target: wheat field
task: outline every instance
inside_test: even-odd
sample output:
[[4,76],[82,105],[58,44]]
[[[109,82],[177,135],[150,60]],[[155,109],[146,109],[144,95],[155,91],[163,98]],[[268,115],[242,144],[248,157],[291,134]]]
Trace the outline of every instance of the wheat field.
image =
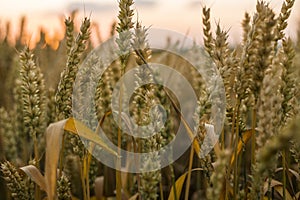
[[[182,48],[184,41],[176,41],[165,38],[167,46],[162,50],[153,48],[149,36],[152,27],[146,27],[138,19],[133,0],[119,0],[118,21],[111,26],[111,41],[102,43],[103,53],[91,41],[93,18],[79,19],[75,11],[64,21],[65,36],[55,48],[46,42],[45,33],[41,31],[39,41],[32,47],[27,47],[25,24],[26,18],[21,18],[18,36],[14,42],[10,40],[10,23],[1,28],[0,49],[0,79],[1,83],[0,110],[0,199],[51,199],[65,200],[69,199],[98,200],[147,200],[166,199],[170,200],[263,199],[278,199],[295,200],[300,199],[300,118],[299,114],[300,40],[300,27],[297,39],[293,40],[284,34],[295,0],[284,0],[278,13],[265,1],[257,1],[254,14],[245,13],[241,27],[243,31],[242,40],[233,46],[228,43],[229,30],[222,29],[222,19],[217,23],[212,22],[209,8],[204,5],[198,13],[202,13],[203,45],[193,46],[189,49]],[[183,152],[181,142],[167,149],[169,143],[182,136],[188,138],[188,146]],[[185,87],[185,83],[192,87],[195,100],[193,105]],[[175,79],[176,72],[183,78],[178,86],[171,79]],[[173,70],[175,75],[165,76],[165,70]],[[132,79],[122,79],[127,73],[132,73]],[[220,132],[216,141],[209,135]],[[127,94],[130,88],[134,88],[131,96]],[[129,153],[138,155],[130,160]],[[151,63],[161,63],[153,69]],[[166,81],[162,77],[170,77],[170,83]],[[116,90],[120,96],[115,98]],[[102,132],[107,136],[103,140]],[[205,147],[210,149],[205,154]],[[122,150],[130,152],[125,155]]]

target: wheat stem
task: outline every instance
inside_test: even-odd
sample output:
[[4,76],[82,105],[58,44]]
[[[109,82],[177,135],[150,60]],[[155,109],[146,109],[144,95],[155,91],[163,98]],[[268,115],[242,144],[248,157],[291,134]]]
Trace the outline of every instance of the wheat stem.
[[192,144],[191,147],[189,159],[189,164],[187,178],[186,187],[185,196],[185,200],[188,200],[189,198],[189,192],[191,180],[191,175],[193,162],[194,152],[194,148]]
[[[234,155],[235,159],[234,168],[234,194],[233,198],[236,199],[237,199],[238,181],[238,150],[239,132],[239,120],[236,120],[235,131],[235,142]],[[240,101],[238,101],[236,107],[236,118],[239,119],[240,103]]]
[[251,126],[252,130],[251,129],[252,133],[251,148],[251,164],[255,164],[256,160],[255,161],[255,156],[256,140],[256,129],[255,131],[256,127],[256,107],[253,107],[252,112],[252,120],[251,124],[252,122]]
[[282,176],[283,182],[282,180],[283,184],[283,200],[286,200],[286,187],[287,189],[286,180],[286,171],[287,173],[286,169],[287,171],[286,166],[286,152],[284,149],[282,152],[282,164],[283,170],[282,174],[283,178]]

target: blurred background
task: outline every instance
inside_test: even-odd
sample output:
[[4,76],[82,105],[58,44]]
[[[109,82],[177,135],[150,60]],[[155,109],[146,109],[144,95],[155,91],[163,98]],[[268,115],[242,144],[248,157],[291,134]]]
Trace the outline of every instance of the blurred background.
[[[63,19],[70,14],[71,11],[78,10],[78,19],[82,19],[85,15],[91,18],[99,30],[98,36],[103,40],[108,39],[112,23],[116,20],[118,9],[118,0],[47,0],[43,1],[37,0],[14,0],[6,1],[2,0],[0,10],[0,27],[6,26],[7,22],[11,22],[11,33],[9,39],[13,40],[17,35],[20,23],[20,17],[27,16],[26,24],[27,40],[33,43],[38,39],[41,28],[47,33],[46,38],[53,38],[58,40],[63,37]],[[211,15],[212,21],[221,22],[222,26],[230,31],[229,36],[229,40],[231,44],[239,43],[241,36],[241,21],[246,11],[252,14],[255,9],[256,0],[198,0],[135,0],[135,7],[138,14],[135,18],[139,18],[145,26],[151,26],[157,28],[161,28],[170,29],[185,34],[194,39],[199,43],[202,43],[202,35],[201,10],[204,5],[211,7]],[[292,13],[287,30],[287,34],[293,38],[296,38],[297,25],[300,20],[298,11],[300,8],[300,2],[296,0]],[[273,8],[278,11],[282,5],[282,0],[271,0],[270,3]]]

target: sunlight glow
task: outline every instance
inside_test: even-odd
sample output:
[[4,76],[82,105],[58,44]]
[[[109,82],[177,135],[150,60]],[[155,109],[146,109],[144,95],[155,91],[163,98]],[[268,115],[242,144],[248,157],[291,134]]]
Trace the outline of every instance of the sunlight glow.
[[[211,8],[211,14],[212,22],[220,22],[224,28],[230,30],[230,34],[229,41],[234,43],[240,41],[241,29],[241,21],[246,10],[250,14],[254,13],[256,1],[250,0],[229,0],[225,1],[217,0],[165,0],[161,1],[155,0],[136,0],[135,7],[139,18],[145,26],[150,26],[158,28],[165,28],[180,32],[184,34],[187,33],[191,37],[201,42],[202,29],[201,8],[205,5]],[[25,15],[28,19],[27,29],[30,29],[32,35],[36,34],[37,29],[41,26],[48,30],[52,30],[50,35],[54,36],[53,30],[60,31],[63,18],[69,15],[70,11],[74,9],[81,11],[85,11],[85,13],[81,12],[77,19],[91,15],[92,21],[98,24],[100,29],[101,37],[106,39],[109,35],[109,30],[118,13],[118,0],[72,0],[74,1],[67,0],[63,1],[57,0],[48,1],[32,0],[23,1],[19,0],[3,1],[0,8],[0,26],[2,26],[8,21],[12,21],[15,26],[11,28],[16,32],[18,22],[21,16]],[[296,33],[295,27],[299,20],[299,16],[296,10],[300,8],[300,2],[296,1],[289,23],[287,30],[287,34],[294,38]],[[273,0],[269,3],[275,10],[279,11],[283,0]],[[138,17],[134,16],[134,21]]]

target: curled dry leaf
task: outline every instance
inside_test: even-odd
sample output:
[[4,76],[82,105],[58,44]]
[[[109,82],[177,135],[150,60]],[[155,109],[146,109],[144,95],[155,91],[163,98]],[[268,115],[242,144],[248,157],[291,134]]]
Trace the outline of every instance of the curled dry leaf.
[[38,168],[33,165],[26,165],[28,166],[21,167],[20,170],[22,171],[28,176],[37,184],[39,185],[40,189],[46,191],[46,186],[45,179],[41,173],[40,172]]
[[[282,198],[283,196],[283,184],[280,182],[276,180],[272,179],[271,182],[271,183],[270,187],[274,189],[276,191],[281,195]],[[286,199],[287,200],[293,200],[292,196],[291,195],[287,189],[285,189]],[[264,184],[264,191],[263,189],[264,194],[266,194],[268,190],[268,182],[267,180]]]

